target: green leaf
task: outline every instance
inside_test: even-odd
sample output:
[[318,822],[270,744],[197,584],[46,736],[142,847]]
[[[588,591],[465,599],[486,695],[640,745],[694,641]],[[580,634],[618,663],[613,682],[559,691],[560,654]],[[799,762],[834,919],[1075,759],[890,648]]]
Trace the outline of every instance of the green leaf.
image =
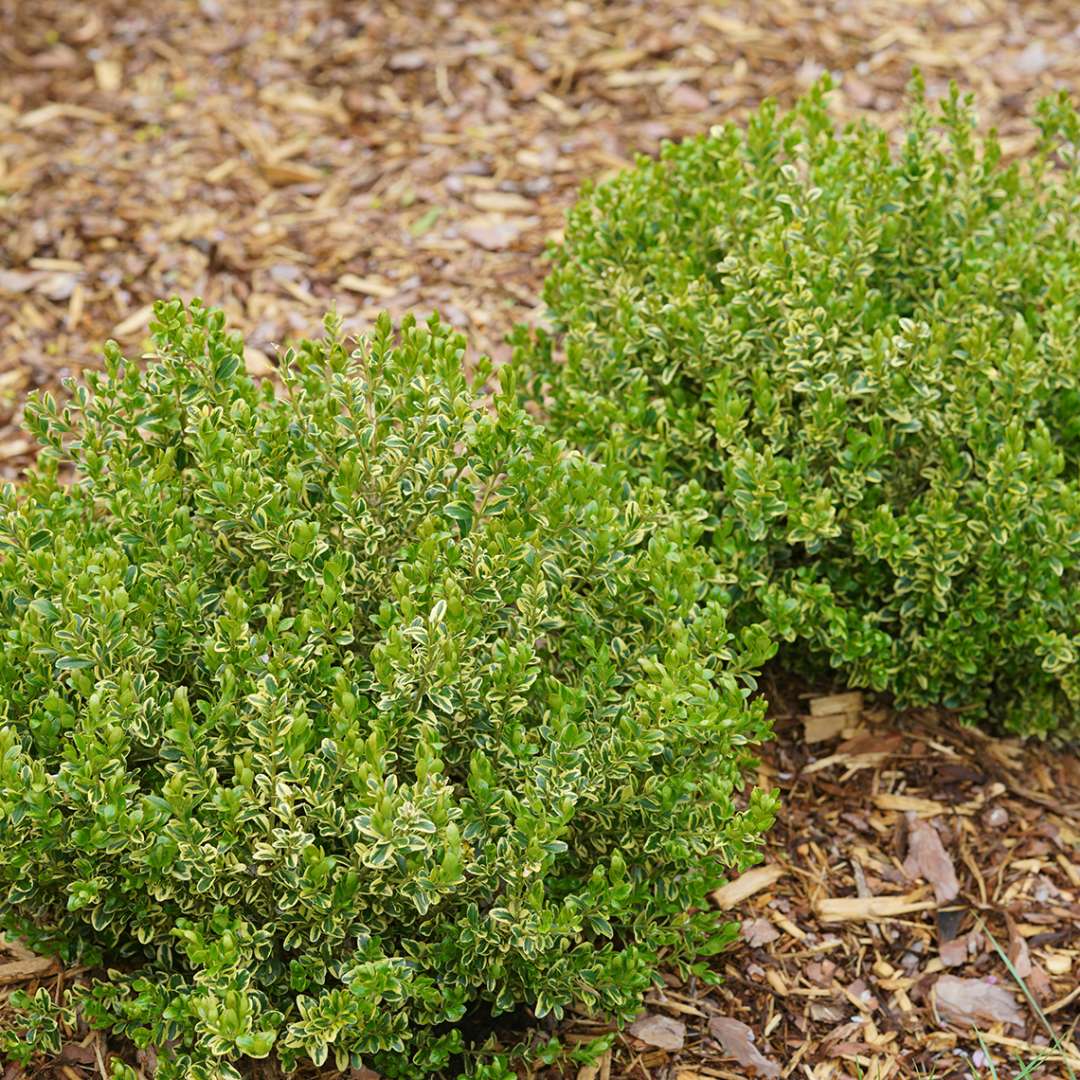
[[55,663],[56,668],[63,671],[82,670],[95,667],[95,662],[89,659],[72,656],[64,656],[57,659]]

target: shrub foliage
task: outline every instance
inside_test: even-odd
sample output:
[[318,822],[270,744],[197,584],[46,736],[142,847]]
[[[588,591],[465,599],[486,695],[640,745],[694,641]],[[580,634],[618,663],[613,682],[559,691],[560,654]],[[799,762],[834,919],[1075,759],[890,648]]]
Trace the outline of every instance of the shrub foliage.
[[731,940],[705,898],[729,870],[751,863],[773,801],[758,791],[736,808],[752,745],[767,733],[760,705],[748,703],[752,672],[769,650],[760,632],[730,638],[721,607],[707,596],[708,562],[691,523],[664,523],[659,495],[553,441],[522,412],[510,374],[490,404],[479,397],[490,366],[465,377],[462,340],[434,320],[394,332],[387,318],[351,353],[336,327],[283,356],[283,389],[251,381],[220,313],[174,302],[156,307],[156,360],[144,370],[108,348],[106,366],[61,409],[48,396],[28,408],[28,426],[46,448],[35,474],[0,502],[0,904],[5,928],[108,971],[81,1005],[90,1020],[158,1049],[164,1077],[232,1077],[239,1059],[276,1053],[287,1069],[304,1061],[368,1062],[389,1077],[437,1072],[464,1045],[463,1021],[524,1006],[556,1017],[569,1002],[623,1017],[633,1011],[659,960],[687,961]]
[[731,125],[664,150],[609,182],[587,188],[572,214],[545,291],[555,336],[518,334],[519,356],[557,431],[583,447],[631,461],[639,473],[681,489],[680,499],[705,518],[738,618],[767,619],[775,633],[860,686],[894,691],[902,703],[941,703],[993,715],[1018,730],[1039,732],[1075,723],[1080,705],[1080,565],[1080,172],[1078,116],[1063,98],[1042,103],[1039,146],[1027,160],[1006,166],[994,135],[979,140],[970,101],[953,92],[935,110],[916,81],[906,134],[894,150],[886,133],[865,122],[837,129],[826,108],[826,80],[785,116],[766,102],[743,129]]

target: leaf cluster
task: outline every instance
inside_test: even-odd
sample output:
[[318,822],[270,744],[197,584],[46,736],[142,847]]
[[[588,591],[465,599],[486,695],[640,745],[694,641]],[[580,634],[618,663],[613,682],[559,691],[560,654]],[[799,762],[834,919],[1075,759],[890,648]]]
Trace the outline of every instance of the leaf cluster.
[[841,672],[851,685],[893,691],[902,704],[944,703],[1030,733],[1074,726],[1080,713],[1080,193],[1080,119],[1064,97],[1046,100],[1038,110],[1039,146],[1024,160],[1005,165],[996,137],[978,138],[972,104],[955,90],[932,108],[916,78],[906,130],[898,140],[866,121],[838,128],[827,110],[827,78],[787,114],[766,102],[749,120],[664,149],[611,181],[586,188],[570,219],[545,290],[554,333],[516,336],[518,360],[557,433],[603,458],[629,461],[639,475],[665,485],[705,529],[738,624],[764,619],[776,636],[794,644],[787,661]]
[[283,355],[280,386],[252,381],[220,312],[173,302],[156,306],[152,363],[130,364],[114,347],[63,408],[46,395],[28,406],[27,425],[44,447],[36,472],[0,497],[0,907],[3,926],[39,947],[109,969],[80,1003],[85,1017],[158,1051],[161,1077],[233,1078],[242,1059],[276,1054],[282,1065],[368,1063],[388,1077],[433,1074],[468,1046],[463,1023],[524,1007],[557,1018],[569,1004],[614,1016],[631,1015],[660,962],[687,963],[730,942],[732,933],[705,900],[725,875],[750,863],[774,808],[771,795],[740,796],[754,743],[768,734],[761,703],[750,703],[752,672],[770,653],[761,632],[728,633],[697,524],[666,513],[660,492],[555,441],[523,412],[513,372],[485,399],[486,360],[466,377],[463,339],[435,320],[394,329],[386,317],[353,349],[337,325]]

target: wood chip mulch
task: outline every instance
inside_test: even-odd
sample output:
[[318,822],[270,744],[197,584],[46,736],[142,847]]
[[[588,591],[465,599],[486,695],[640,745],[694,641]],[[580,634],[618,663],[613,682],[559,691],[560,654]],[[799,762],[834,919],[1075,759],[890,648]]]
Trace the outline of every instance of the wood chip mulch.
[[[271,373],[277,344],[316,331],[323,311],[333,303],[352,328],[366,327],[378,311],[439,310],[483,351],[505,358],[505,334],[515,322],[539,320],[545,250],[582,180],[602,177],[659,145],[745,113],[769,94],[788,102],[827,69],[843,75],[838,114],[868,114],[895,129],[913,64],[937,94],[953,79],[973,90],[1011,155],[1030,146],[1032,102],[1058,86],[1080,92],[1080,9],[1073,0],[775,0],[595,2],[289,0],[0,0],[0,478],[17,478],[33,455],[18,423],[25,393],[94,364],[108,336],[138,356],[154,298],[175,293],[220,304],[247,337],[252,371]],[[767,1076],[842,1078],[1018,1076],[1023,1062],[1044,1061],[1030,1076],[1080,1075],[1076,1028],[1080,1014],[1080,767],[1074,754],[986,739],[936,714],[898,718],[851,698],[791,702],[765,755],[762,780],[781,787],[785,811],[769,841],[767,862],[719,895],[742,926],[742,948],[719,960],[720,988],[672,984],[583,1080]],[[60,988],[73,975],[11,943],[0,959],[0,997],[17,986]],[[79,1034],[41,1074],[75,1080],[107,1075],[110,1046]],[[560,1034],[570,1042],[601,1030],[577,1017]]]
[[[817,1080],[1015,1076],[1040,1061],[1025,1077],[1073,1077],[1080,1069],[1080,756],[984,735],[936,712],[899,715],[883,707],[867,707],[857,692],[799,700],[776,717],[777,739],[765,751],[759,783],[780,788],[783,811],[768,840],[765,861],[713,895],[741,926],[741,945],[715,965],[725,981],[716,989],[668,977],[666,990],[649,998],[646,1012],[594,1071],[584,1070],[579,1080],[779,1076]],[[602,1029],[583,1020],[569,1029],[584,1038]]]
[[998,124],[1008,154],[1030,146],[1034,131],[1025,118],[1034,100],[1057,87],[1080,88],[1080,11],[1073,0],[771,0],[520,3],[515,0],[259,0],[0,0],[0,476],[16,476],[32,452],[17,423],[24,393],[95,363],[110,335],[136,356],[144,344],[150,304],[158,297],[199,295],[224,309],[248,338],[252,368],[269,371],[278,343],[317,331],[322,313],[333,302],[351,327],[366,327],[379,310],[439,309],[483,351],[505,357],[504,337],[515,321],[537,319],[545,244],[558,233],[580,183],[620,168],[661,143],[743,115],[767,95],[790,101],[827,69],[844,76],[837,112],[870,114],[889,127],[897,125],[911,68],[919,65],[933,94],[954,78],[977,93],[988,121]]

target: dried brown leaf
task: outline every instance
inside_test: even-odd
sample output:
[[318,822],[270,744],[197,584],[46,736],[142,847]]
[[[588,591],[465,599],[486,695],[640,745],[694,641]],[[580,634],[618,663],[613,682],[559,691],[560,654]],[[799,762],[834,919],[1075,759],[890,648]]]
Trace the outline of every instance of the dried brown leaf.
[[977,1027],[988,1022],[997,1022],[1023,1025],[1024,1017],[1011,993],[1005,987],[974,978],[963,978],[951,975],[941,975],[934,986],[934,1007],[939,1020],[964,1028]]
[[686,1030],[685,1023],[663,1014],[647,1013],[630,1025],[629,1033],[649,1045],[671,1052],[680,1050],[684,1047]]
[[805,977],[812,983],[820,987],[826,987],[831,985],[837,968],[835,963],[827,959],[819,961],[812,961],[806,964],[804,971]]
[[751,1028],[737,1020],[725,1017],[712,1017],[709,1023],[710,1034],[720,1043],[726,1055],[732,1057],[745,1068],[754,1070],[756,1074],[767,1077],[779,1077],[781,1073],[779,1066],[762,1055],[755,1045],[755,1037]]
[[947,967],[957,967],[966,964],[977,949],[981,936],[976,932],[971,932],[941,943],[939,947],[939,956],[943,965]]
[[945,850],[937,831],[930,822],[916,817],[914,812],[908,812],[908,854],[903,866],[905,873],[912,877],[920,877],[929,882],[934,888],[936,898],[939,904],[948,903],[959,895],[959,884],[951,857]]
[[756,918],[743,921],[741,928],[741,937],[752,947],[760,947],[777,939],[781,935],[772,922],[766,918]]
[[92,1046],[84,1046],[78,1043],[70,1042],[64,1046],[58,1059],[61,1063],[69,1063],[92,1068],[97,1065],[97,1054]]

